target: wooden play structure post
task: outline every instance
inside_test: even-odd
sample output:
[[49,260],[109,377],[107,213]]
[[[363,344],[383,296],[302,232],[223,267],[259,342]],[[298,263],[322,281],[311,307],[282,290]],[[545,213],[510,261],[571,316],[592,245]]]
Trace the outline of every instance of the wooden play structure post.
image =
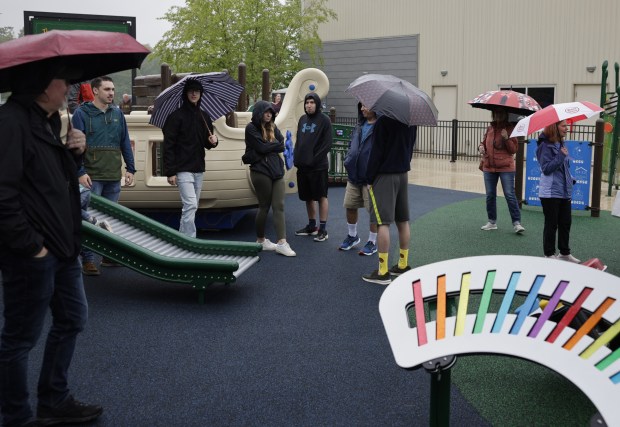
[[271,102],[270,89],[269,74],[269,70],[267,69],[263,69],[262,72],[262,98],[264,101]]
[[171,86],[172,82],[172,76],[170,68],[168,64],[164,63],[163,62],[160,69],[161,77],[161,91],[165,90],[166,89]]
[[239,63],[238,68],[238,81],[245,89],[242,91],[238,102],[237,111],[246,111],[248,107],[247,94],[246,88],[247,78],[247,68],[245,63]]

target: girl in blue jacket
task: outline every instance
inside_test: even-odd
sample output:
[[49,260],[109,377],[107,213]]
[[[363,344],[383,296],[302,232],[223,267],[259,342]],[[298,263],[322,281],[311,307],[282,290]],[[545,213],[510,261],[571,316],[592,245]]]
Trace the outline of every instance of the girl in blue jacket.
[[[567,130],[567,121],[560,121],[544,128],[538,139],[538,146],[536,154],[541,170],[539,193],[544,215],[543,246],[545,257],[559,259],[577,263],[582,262],[570,254],[569,238],[572,219],[571,214],[571,204],[572,190],[574,181],[569,169],[570,168],[568,151],[564,144],[564,140]],[[558,248],[560,253],[556,256],[556,232],[558,237]]]

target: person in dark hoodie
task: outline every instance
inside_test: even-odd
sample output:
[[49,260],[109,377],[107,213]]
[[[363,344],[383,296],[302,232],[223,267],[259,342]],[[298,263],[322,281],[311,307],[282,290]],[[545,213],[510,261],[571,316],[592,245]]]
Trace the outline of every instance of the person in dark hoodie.
[[[332,143],[332,127],[329,118],[321,112],[321,98],[313,92],[306,95],[304,101],[304,108],[305,114],[299,119],[294,152],[294,164],[297,168],[298,197],[305,202],[308,218],[308,224],[303,228],[295,232],[296,235],[313,235],[315,241],[320,242],[327,240],[328,236],[326,226],[328,215],[328,156]],[[317,229],[315,202],[318,202],[320,224]]]
[[[369,185],[369,193],[371,208],[371,223],[378,225],[378,248],[379,268],[368,274],[362,276],[364,281],[385,285],[391,283],[391,276],[397,276],[411,269],[408,263],[408,257],[410,237],[408,197],[408,173],[410,166],[417,134],[417,126],[409,126],[387,116],[383,115],[378,118],[374,127],[374,138],[366,172],[366,178]],[[388,253],[390,246],[389,225],[395,221],[399,236],[399,262],[388,269]]]
[[[86,133],[87,148],[83,161],[83,165],[78,172],[80,184],[91,190],[91,192],[114,202],[118,202],[121,189],[122,168],[121,155],[126,164],[125,185],[133,185],[135,169],[134,158],[124,115],[118,107],[113,104],[114,96],[114,83],[110,77],[105,76],[92,79],[91,84],[95,99],[91,102],[84,103],[77,108],[72,118],[73,127]],[[95,263],[94,252],[85,249],[82,253],[83,271],[84,275],[99,275],[100,273]],[[101,266],[112,266],[117,265],[104,258]]]
[[218,145],[218,139],[215,134],[211,117],[205,112],[200,109],[200,102],[203,92],[203,86],[196,80],[190,79],[185,83],[182,96],[183,102],[180,108],[171,113],[166,120],[162,129],[164,137],[163,146],[163,172],[170,185],[178,186],[182,203],[182,210],[179,231],[190,237],[196,237],[195,217],[198,207],[205,168],[205,149],[210,150]]
[[[85,326],[88,310],[79,260],[81,237],[80,197],[76,172],[85,148],[85,135],[77,129],[69,130],[65,145],[60,137],[61,123],[59,111],[66,102],[71,72],[63,68],[61,60],[55,58],[44,65],[21,66],[12,79],[12,95],[0,109],[0,151],[0,270],[2,277],[4,317],[0,342],[0,409],[3,425],[12,426],[53,424],[90,421],[102,413],[102,407],[79,402],[70,395],[67,374],[75,348],[77,335]],[[38,384],[38,421],[34,421],[28,393],[28,356],[41,334],[49,310],[51,310],[51,325],[45,346]]]
[[[338,249],[348,251],[361,241],[357,232],[358,212],[359,207],[369,209],[368,191],[366,179],[366,170],[373,140],[373,128],[377,119],[376,114],[359,102],[358,107],[358,123],[353,131],[347,154],[344,161],[344,165],[347,171],[347,181],[343,206],[346,211],[348,234]],[[370,231],[368,240],[364,247],[359,251],[359,255],[370,256],[377,252],[376,240],[377,236],[377,224],[370,224]]]
[[[296,254],[290,247],[286,240],[286,230],[284,208],[285,187],[284,178],[284,163],[280,153],[284,151],[284,138],[275,124],[275,111],[270,103],[261,100],[254,105],[251,122],[245,128],[246,155],[253,156],[250,166],[250,177],[255,190],[259,205],[255,221],[256,226],[257,242],[261,244],[264,250],[273,251],[285,256],[296,256]],[[265,225],[270,207],[272,209],[277,238],[277,244],[265,238]]]
[[[568,126],[566,121],[560,121],[544,128],[538,139],[536,155],[540,166],[541,172],[539,187],[539,196],[543,210],[544,218],[543,241],[543,248],[545,257],[559,259],[576,263],[582,262],[572,255],[569,243],[570,232],[572,220],[571,209],[572,190],[574,181],[570,171],[568,150],[564,144],[564,140]],[[558,248],[560,253],[556,256],[556,232]]]

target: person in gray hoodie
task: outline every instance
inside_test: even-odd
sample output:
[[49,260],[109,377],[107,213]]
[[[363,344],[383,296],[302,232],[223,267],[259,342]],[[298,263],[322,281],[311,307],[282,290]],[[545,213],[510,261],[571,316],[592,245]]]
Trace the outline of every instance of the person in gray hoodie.
[[[327,157],[332,145],[332,127],[329,118],[321,112],[321,101],[319,96],[313,92],[306,95],[304,101],[304,108],[305,114],[299,119],[294,154],[294,164],[297,168],[298,193],[300,200],[305,201],[308,218],[308,224],[303,228],[295,232],[296,235],[313,235],[315,241],[320,242],[327,240],[328,236],[326,226],[328,214],[328,173],[329,163]],[[320,223],[317,229],[315,202],[318,202]]]

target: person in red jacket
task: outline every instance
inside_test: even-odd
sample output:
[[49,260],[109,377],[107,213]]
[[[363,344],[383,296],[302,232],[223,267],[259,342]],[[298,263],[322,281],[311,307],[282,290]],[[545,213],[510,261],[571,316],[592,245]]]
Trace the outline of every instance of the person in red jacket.
[[70,113],[73,114],[78,107],[85,102],[90,102],[94,101],[94,96],[90,82],[86,81],[87,82],[78,83],[71,85],[67,98],[68,102],[68,108]]
[[492,121],[487,128],[484,137],[479,146],[479,151],[482,157],[482,168],[484,176],[486,195],[486,206],[488,222],[480,228],[485,231],[497,230],[497,211],[496,207],[497,189],[497,183],[501,179],[502,188],[508,207],[512,221],[514,232],[520,234],[526,230],[521,224],[521,218],[519,206],[515,193],[515,174],[516,170],[514,156],[518,148],[517,138],[508,138],[515,126],[508,122],[508,111],[502,107],[492,111]]

